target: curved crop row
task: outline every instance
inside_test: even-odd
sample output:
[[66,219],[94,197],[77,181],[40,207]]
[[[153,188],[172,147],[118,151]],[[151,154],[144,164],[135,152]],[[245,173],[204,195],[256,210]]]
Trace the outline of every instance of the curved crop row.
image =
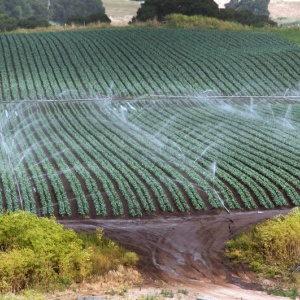
[[124,30],[93,30],[95,31],[0,35],[0,56],[4,58],[0,63],[1,84],[0,89],[0,101],[47,99],[97,98],[106,96],[129,97],[159,95],[181,95],[200,94],[207,91],[217,95],[275,95],[292,94],[300,79],[300,54],[299,47],[271,34],[243,32],[222,32],[214,31],[155,29],[128,29]]

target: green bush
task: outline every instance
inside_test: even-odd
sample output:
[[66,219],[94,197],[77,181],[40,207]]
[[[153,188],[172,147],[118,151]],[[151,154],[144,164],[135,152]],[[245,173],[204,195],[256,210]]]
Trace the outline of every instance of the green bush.
[[18,21],[14,18],[7,16],[9,15],[4,14],[0,14],[0,32],[6,32],[13,31],[13,30],[17,29],[17,25]]
[[95,13],[97,14],[92,14],[88,16],[73,16],[67,19],[66,24],[71,25],[71,24],[80,25],[87,25],[89,24],[101,22],[102,23],[111,23],[111,21],[107,15],[105,14],[99,13]]
[[224,9],[220,9],[217,18],[228,21],[237,22],[244,25],[256,27],[263,27],[266,25],[272,26],[276,26],[278,24],[277,23],[271,20],[268,15],[258,15],[254,14],[247,10],[235,10],[228,8]]
[[82,240],[86,249],[90,249],[91,255],[90,259],[92,266],[92,274],[98,276],[96,275],[101,275],[113,269],[116,269],[119,265],[123,265],[128,267],[132,267],[136,265],[138,258],[137,254],[133,252],[129,252],[124,248],[120,246],[115,242],[103,236],[103,232],[101,229],[97,229],[96,233],[79,233],[79,236]]
[[162,289],[161,294],[163,297],[173,298],[174,296],[174,295],[173,291],[169,290],[163,290]]
[[269,295],[273,295],[278,296],[288,297],[293,300],[297,299],[297,298],[299,295],[298,289],[294,288],[288,290],[284,290],[282,287],[276,287],[274,288],[270,288],[266,289],[266,291]]
[[33,16],[26,19],[23,19],[19,20],[18,25],[18,27],[22,28],[33,29],[39,27],[49,27],[50,25],[50,23],[46,20],[40,19]]
[[90,252],[83,248],[83,243],[73,230],[66,230],[59,224],[54,219],[40,218],[35,215],[25,212],[20,211],[12,213],[6,213],[0,216],[0,292],[18,292],[23,289],[28,288],[33,288],[50,289],[55,287],[69,284],[74,281],[79,282],[83,280],[91,271],[90,256]]
[[199,15],[192,16],[188,16],[180,14],[173,14],[165,16],[165,20],[168,26],[174,28],[196,28],[207,29],[230,30],[250,30],[251,28],[247,26],[234,22],[224,21],[216,18],[203,16]]
[[62,225],[56,222],[55,217],[49,218],[39,217],[27,212],[19,211],[11,213],[5,213],[0,216],[0,293],[6,293],[8,292],[17,293],[25,289],[36,289],[40,291],[47,291],[66,286],[74,282],[81,282],[88,277],[95,275],[101,275],[122,265],[130,267],[134,266],[138,260],[138,256],[134,252],[129,252],[118,244],[103,236],[103,232],[100,228],[96,232],[76,234],[72,229],[64,229]]
[[246,263],[254,271],[270,278],[282,277],[289,278],[293,278],[298,272],[300,264],[300,208],[295,208],[285,217],[281,215],[277,216],[271,220],[267,220],[249,229],[247,232],[239,234],[235,239],[228,241],[226,245],[225,256],[230,258],[235,263]]

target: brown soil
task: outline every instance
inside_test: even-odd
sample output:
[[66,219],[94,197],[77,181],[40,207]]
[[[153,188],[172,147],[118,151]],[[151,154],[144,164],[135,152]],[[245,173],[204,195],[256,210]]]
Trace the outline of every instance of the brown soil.
[[[239,212],[228,214],[218,214],[163,218],[124,220],[119,219],[109,220],[103,220],[91,219],[78,221],[74,220],[64,220],[60,221],[65,227],[83,231],[93,230],[99,227],[104,229],[105,234],[130,250],[135,252],[140,256],[139,268],[148,283],[152,285],[161,280],[167,283],[179,286],[192,286],[196,288],[202,286],[214,287],[214,291],[218,287],[233,284],[242,288],[258,290],[262,288],[252,274],[240,268],[233,267],[228,260],[224,259],[223,254],[226,241],[241,231],[258,222],[272,217],[279,214],[285,214],[290,210],[265,210],[263,211]],[[228,299],[222,296],[213,299]],[[261,299],[256,295],[254,299]]]

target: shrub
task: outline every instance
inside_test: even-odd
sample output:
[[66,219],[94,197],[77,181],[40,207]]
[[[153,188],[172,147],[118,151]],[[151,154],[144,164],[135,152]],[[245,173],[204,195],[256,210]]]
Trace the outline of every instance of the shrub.
[[168,26],[178,28],[193,28],[210,29],[233,30],[250,30],[249,26],[242,25],[236,22],[233,22],[225,21],[215,18],[211,17],[207,17],[199,15],[192,16],[188,16],[180,14],[170,14],[172,15],[167,15],[165,18],[166,21]]
[[270,278],[278,276],[292,277],[291,274],[299,272],[300,266],[300,208],[295,208],[285,217],[281,215],[277,216],[271,220],[267,220],[251,228],[245,233],[239,234],[235,239],[228,241],[226,245],[225,256],[230,258],[235,263],[241,262],[249,265],[252,270]]
[[18,23],[16,19],[8,16],[9,15],[4,14],[0,14],[0,32],[7,32],[12,31],[16,29],[17,29],[17,23]]
[[247,10],[235,10],[228,8],[224,9],[220,9],[217,17],[220,19],[228,21],[237,22],[244,25],[256,27],[263,27],[267,24],[270,26],[275,26],[278,24],[277,23],[271,20],[268,15],[258,15],[254,14]]
[[162,289],[161,294],[163,297],[173,298],[174,296],[174,295],[173,291],[169,290],[163,290]]
[[115,242],[103,236],[103,232],[101,229],[97,229],[96,233],[80,233],[79,236],[82,240],[86,249],[90,249],[91,254],[90,258],[92,266],[92,271],[90,272],[94,275],[101,275],[113,269],[116,269],[119,265],[123,265],[129,267],[134,267],[138,260],[137,254],[133,252],[129,252],[124,248],[120,246]]
[[89,259],[90,255],[89,251],[83,248],[83,243],[73,230],[66,230],[52,218],[40,218],[35,215],[25,212],[20,211],[12,213],[6,213],[0,216],[0,292],[17,292],[25,288],[33,288],[50,289],[59,286],[82,281],[89,274],[91,267]]
[[92,14],[88,16],[73,16],[67,19],[66,24],[71,25],[71,24],[80,25],[87,25],[89,24],[101,22],[102,23],[111,23],[111,21],[107,15],[105,14],[99,13],[95,13],[97,14]]
[[33,16],[26,19],[23,19],[19,20],[18,25],[18,27],[22,28],[33,29],[39,27],[49,27],[50,25],[50,23],[46,20],[40,19]]

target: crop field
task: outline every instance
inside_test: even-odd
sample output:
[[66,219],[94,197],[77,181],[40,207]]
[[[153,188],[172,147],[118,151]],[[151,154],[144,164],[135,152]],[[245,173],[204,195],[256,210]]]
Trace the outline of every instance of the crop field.
[[0,54],[4,59],[0,60],[0,74],[1,78],[0,101],[47,99],[71,99],[99,98],[111,95],[122,98],[158,95],[195,95],[205,91],[215,95],[291,95],[294,89],[299,87],[300,75],[300,56],[299,47],[274,35],[262,33],[184,30],[148,29],[131,29],[94,31],[0,35]]
[[300,48],[274,35],[238,32],[149,29],[125,30],[111,30],[15,35],[0,35],[0,74],[1,78],[0,129],[0,210],[14,211],[20,208],[41,215],[55,215],[61,217],[121,217],[141,217],[173,213],[192,213],[197,211],[255,209],[300,205],[300,101],[299,91],[300,73]]
[[126,101],[112,101],[106,100],[79,102],[55,102],[47,103],[25,102],[1,105],[1,198],[2,208],[14,210],[20,207],[44,215],[57,215],[144,216],[159,212],[190,212],[215,208],[230,210],[234,209],[299,205],[300,168],[299,151],[300,104],[293,102],[288,104],[262,99],[245,99],[234,102],[222,99],[207,101],[200,98],[170,99]]

